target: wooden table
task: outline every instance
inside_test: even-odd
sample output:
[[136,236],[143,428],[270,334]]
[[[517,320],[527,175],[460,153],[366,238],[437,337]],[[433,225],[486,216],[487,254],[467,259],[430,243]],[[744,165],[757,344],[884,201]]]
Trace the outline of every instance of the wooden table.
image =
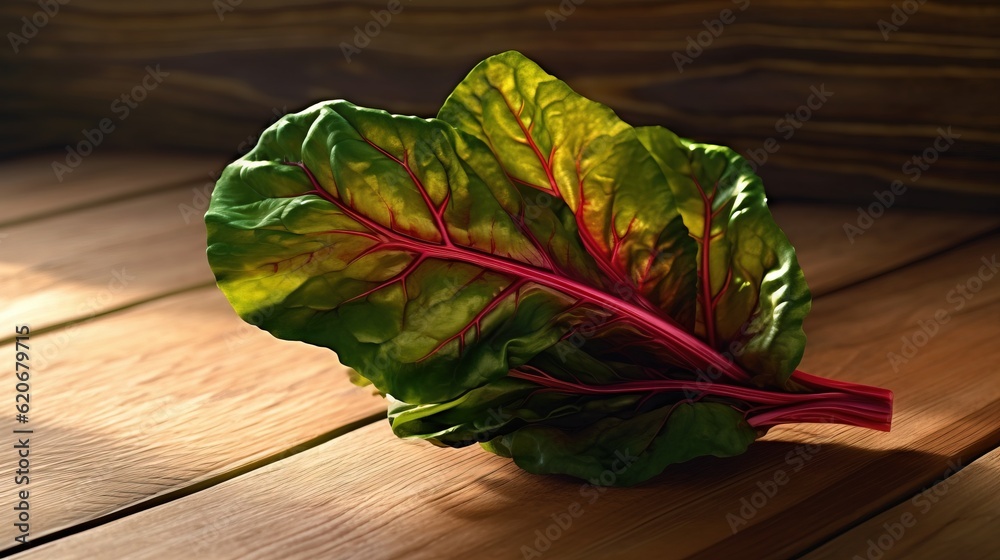
[[[896,393],[894,428],[889,434],[833,425],[794,425],[775,429],[740,458],[698,460],[674,467],[644,486],[582,495],[579,480],[531,475],[478,448],[444,449],[392,437],[381,399],[350,384],[332,352],[276,339],[241,322],[215,287],[205,260],[203,212],[220,159],[162,154],[95,153],[60,184],[55,182],[48,154],[0,162],[0,276],[3,355],[14,361],[14,324],[31,325],[31,409],[27,425],[15,422],[13,376],[5,382],[0,494],[2,554],[26,558],[525,558],[531,548],[545,558],[743,558],[803,556],[810,558],[1000,558],[1000,274],[983,281],[972,280],[1000,249],[1000,217],[890,209],[863,235],[849,242],[842,224],[856,220],[855,207],[776,203],[774,214],[793,242],[815,296],[803,369],[825,376],[887,387]],[[13,430],[29,427],[30,484],[16,487]],[[16,490],[30,489],[30,542],[14,547]],[[923,326],[933,333],[906,363],[891,366],[886,353],[897,352]],[[584,512],[553,539],[540,536],[575,502]],[[979,289],[957,304],[958,284]]]

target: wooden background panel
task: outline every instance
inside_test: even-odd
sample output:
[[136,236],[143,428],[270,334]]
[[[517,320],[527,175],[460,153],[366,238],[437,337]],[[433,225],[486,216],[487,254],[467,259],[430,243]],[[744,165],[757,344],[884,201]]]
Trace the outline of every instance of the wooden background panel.
[[[32,539],[177,491],[194,491],[197,483],[264,461],[274,460],[295,447],[320,437],[323,441],[360,423],[368,423],[385,416],[385,403],[370,390],[350,385],[344,368],[330,350],[278,340],[239,319],[215,286],[145,304],[89,323],[32,336],[31,422],[31,533]],[[7,522],[0,527],[0,550],[15,545],[16,529]],[[11,413],[0,418],[0,428],[8,433],[19,426]],[[19,487],[9,484],[0,489],[0,498],[11,504]],[[13,481],[15,462],[3,461],[0,476]],[[12,344],[0,347],[6,355],[14,355]],[[44,350],[44,365],[38,360]]]
[[[518,471],[510,462],[475,449],[441,450],[422,443],[396,440],[381,422],[218,486],[28,551],[19,557],[109,558],[115,555],[154,559],[196,549],[217,558],[324,557],[365,558],[467,556],[506,558],[521,555],[553,521],[552,515],[566,512],[575,501],[584,512],[549,545],[546,554],[573,557],[678,557],[701,552],[707,557],[788,557],[832,537],[859,517],[879,512],[935,480],[953,457],[969,459],[991,449],[1000,433],[1000,385],[985,379],[1000,356],[994,344],[1000,284],[987,284],[960,308],[950,311],[949,320],[904,368],[892,372],[885,355],[945,305],[950,289],[977,273],[981,257],[995,253],[1000,237],[991,236],[961,249],[820,300],[813,312],[805,368],[837,379],[863,380],[895,390],[897,410],[893,433],[886,434],[845,427],[801,425],[777,429],[743,456],[724,460],[703,459],[672,468],[669,473],[641,487],[596,493],[567,478],[534,476]],[[729,514],[740,515],[741,505],[781,470],[788,480],[733,531]]]
[[883,560],[904,559],[979,558],[994,558],[1000,553],[1000,537],[996,530],[1000,522],[1000,448],[968,465],[956,461],[943,472],[939,482],[891,509],[865,522],[806,556],[806,560],[836,560],[858,556]]
[[[1000,8],[989,2],[925,3],[886,41],[876,22],[893,17],[892,3],[839,0],[804,3],[788,0],[680,2],[586,0],[553,29],[545,13],[559,11],[559,2],[513,0],[410,2],[348,63],[340,49],[388,3],[382,0],[324,2],[315,0],[242,2],[219,17],[211,2],[191,0],[163,3],[97,0],[84,4],[69,3],[15,55],[12,49],[0,49],[3,136],[0,153],[81,142],[82,132],[107,116],[116,126],[106,144],[204,149],[226,153],[243,152],[276,113],[297,110],[320,99],[339,98],[410,114],[433,115],[451,88],[479,59],[510,48],[523,51],[588,96],[609,104],[633,124],[663,124],[686,136],[734,146],[743,154],[775,137],[780,147],[759,170],[774,197],[871,201],[871,193],[898,179],[912,188],[897,204],[995,211],[1000,205],[997,185],[1000,111],[993,98],[1000,85]],[[735,10],[735,19],[680,72],[673,57],[726,9]],[[140,83],[149,64],[170,74],[123,120],[111,103]],[[962,136],[917,178],[902,165],[933,144],[939,127],[949,127]],[[813,86],[835,92],[790,138],[778,121],[808,101]],[[16,30],[36,6],[8,2],[0,6],[0,28]]]

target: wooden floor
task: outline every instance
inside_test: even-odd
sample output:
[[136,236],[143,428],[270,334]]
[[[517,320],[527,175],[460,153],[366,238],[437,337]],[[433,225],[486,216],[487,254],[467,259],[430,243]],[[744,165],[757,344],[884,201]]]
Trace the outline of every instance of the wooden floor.
[[[163,155],[131,156],[97,153],[57,184],[50,169],[51,154],[0,163],[0,279],[3,356],[14,359],[14,324],[31,325],[31,408],[28,425],[15,422],[13,376],[3,385],[7,411],[0,419],[7,440],[0,455],[0,554],[23,558],[538,558],[603,558],[1000,558],[1000,274],[984,281],[1000,247],[1000,217],[891,209],[851,243],[842,226],[858,217],[853,206],[776,204],[773,213],[794,244],[816,298],[805,328],[810,339],[801,369],[820,375],[888,387],[896,394],[893,432],[888,434],[830,425],[795,425],[775,429],[742,457],[699,460],[675,467],[642,487],[582,493],[578,480],[530,475],[479,448],[442,449],[392,436],[381,399],[348,383],[344,368],[329,351],[276,339],[241,322],[215,287],[205,260],[203,213],[218,159]],[[12,430],[28,428],[30,435],[30,484],[16,487]],[[30,543],[17,545],[16,491],[30,489]],[[902,363],[889,363],[923,327],[919,348]],[[555,523],[576,502],[584,512],[565,528]],[[968,286],[969,299],[960,297],[957,285]]]

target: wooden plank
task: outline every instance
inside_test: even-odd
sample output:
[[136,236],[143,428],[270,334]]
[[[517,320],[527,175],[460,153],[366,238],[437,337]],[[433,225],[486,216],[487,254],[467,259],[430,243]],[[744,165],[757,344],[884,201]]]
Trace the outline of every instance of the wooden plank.
[[[185,220],[181,205],[194,208],[195,192],[203,189],[200,183],[119,202],[112,202],[71,214],[33,221],[7,228],[0,250],[0,289],[6,301],[0,312],[0,324],[28,323],[35,330],[69,321],[86,319],[105,312],[179,289],[213,281],[205,256],[205,228],[200,213]],[[0,340],[10,339],[4,332]]]
[[[203,184],[153,194],[11,228],[8,244],[0,250],[11,250],[0,285],[18,296],[0,312],[0,317],[11,324],[29,322],[36,328],[59,321],[82,319],[211,279],[204,262],[204,228],[199,218],[181,213],[180,205],[203,208],[195,198]],[[853,250],[858,258],[841,258],[838,266],[825,265],[827,258],[848,242],[838,233],[851,208],[780,204],[774,212],[795,245],[811,279],[813,266],[822,274],[817,276],[821,289],[831,289],[878,273],[905,260],[919,258],[937,247],[923,242],[955,243],[978,231],[996,226],[1000,219],[953,215],[929,222],[908,209],[887,216]],[[217,471],[196,470],[172,480],[170,488],[149,472],[133,468],[145,460],[137,455],[133,463],[112,463],[134,481],[128,493],[116,493],[107,485],[72,490],[75,499],[52,509],[54,518],[33,525],[37,536],[143,502],[172,489],[185,488]],[[81,357],[82,365],[69,369],[78,357],[65,348],[64,337],[82,327],[73,327],[43,336],[35,359],[61,387],[89,386],[97,394],[112,388],[99,385],[104,377],[91,377],[91,369],[100,365]],[[152,347],[142,338],[130,338],[123,347],[148,346],[148,359],[175,361],[176,347],[199,348],[198,331],[166,345],[160,334]],[[61,439],[53,449],[64,456],[82,458],[78,469],[94,470],[105,457],[86,453],[77,439]],[[134,417],[185,406],[181,399],[171,399],[167,405],[153,397],[135,399]],[[235,321],[235,316],[225,305],[203,304],[213,314],[210,321]],[[117,358],[109,355],[107,367],[124,371],[135,361],[129,353]],[[81,414],[103,415],[104,401],[74,404]],[[133,278],[125,287],[109,286],[120,265]],[[125,433],[108,431],[107,440],[128,439],[127,420],[119,418]],[[296,432],[287,445],[299,444],[313,436],[312,432]],[[221,358],[214,367],[227,370],[246,367]],[[165,375],[155,380],[169,395],[172,379]],[[64,463],[54,478],[78,476]],[[130,323],[114,322],[122,332],[133,330]],[[63,488],[41,491],[55,497],[64,494]],[[381,402],[366,410],[371,413],[383,410]],[[221,301],[220,296],[210,289],[206,297]],[[330,430],[343,426],[342,422],[325,425]],[[137,324],[134,330],[158,330]],[[164,305],[185,299],[169,298]],[[115,339],[117,331],[111,330],[108,339]],[[156,455],[144,459],[157,464]],[[180,447],[168,451],[179,456]]]
[[[4,503],[14,503],[15,490],[30,489],[31,539],[206,480],[380,413],[384,416],[385,404],[369,390],[351,386],[335,355],[326,349],[280,341],[238,319],[219,290],[211,287],[150,303],[98,320],[30,338],[31,354],[48,350],[44,368],[35,367],[30,382],[32,408],[27,425],[15,423],[13,411],[0,419],[3,431],[31,427],[29,486],[4,485],[0,492]],[[0,524],[0,548],[9,548],[18,532],[9,522]],[[2,477],[13,482],[15,461],[2,461]],[[1,353],[13,357],[13,346],[4,345]],[[5,394],[13,404],[13,385]]]
[[996,531],[1000,518],[1000,448],[966,466],[956,463],[943,473],[940,481],[901,504],[867,521],[805,556],[805,560],[840,559],[857,557],[884,560],[900,558],[912,559],[969,558],[995,558],[1000,552],[1000,539]]
[[[997,209],[1000,193],[997,187],[1000,110],[994,100],[998,79],[1000,9],[979,0],[922,3],[898,30],[882,35],[877,22],[895,17],[891,2],[762,0],[587,0],[562,19],[558,1],[482,0],[472,8],[460,1],[409,4],[350,58],[342,51],[386,4],[386,0],[335,2],[265,0],[229,6],[232,11],[205,9],[205,0],[177,0],[166,7],[99,0],[61,5],[58,19],[37,38],[6,54],[0,117],[9,133],[0,138],[0,152],[80,142],[82,131],[109,117],[116,125],[108,145],[158,145],[235,152],[283,107],[294,111],[322,99],[345,98],[363,105],[424,116],[433,116],[456,82],[480,59],[516,46],[587,96],[608,104],[631,123],[664,125],[697,140],[726,144],[768,160],[760,170],[773,196],[865,200],[897,179],[912,187],[898,204]],[[939,127],[950,127],[962,137],[914,181],[901,167],[933,144]],[[149,64],[168,74],[124,122],[109,106],[141,83]],[[17,3],[1,3],[0,22],[15,33],[34,9]],[[834,93],[823,103],[813,96],[812,87]],[[723,31],[706,43],[706,24]],[[73,91],[74,103],[63,103],[63,91]],[[717,23],[727,9],[731,24]],[[809,119],[787,119],[798,110]]]
[[54,152],[0,161],[0,198],[5,202],[0,208],[0,227],[79,208],[184,182],[203,183],[211,181],[212,172],[220,169],[224,161],[217,156],[182,155],[178,154],[129,153],[101,151],[96,152],[59,180],[52,168],[53,161],[62,161],[65,152]]
[[779,203],[772,205],[772,214],[797,250],[797,255],[814,297],[882,273],[954,245],[958,240],[971,239],[1000,225],[1000,217],[911,209],[889,208],[880,218],[859,222],[858,207],[834,204]]
[[[803,369],[834,378],[869,382],[896,391],[895,428],[890,434],[836,426],[799,425],[776,429],[744,455],[733,459],[702,459],[675,468],[645,486],[596,492],[571,479],[526,475],[508,461],[472,448],[449,451],[395,439],[383,423],[375,424],[223,484],[25,552],[22,557],[100,557],[159,558],[197,549],[215,558],[322,557],[355,558],[524,557],[524,547],[538,547],[557,557],[788,557],[829,539],[858,518],[876,513],[914,493],[940,475],[950,459],[975,456],[993,447],[1000,436],[1000,382],[994,365],[1000,357],[1000,347],[994,344],[1000,307],[1000,278],[994,279],[956,310],[953,300],[956,283],[968,283],[1000,245],[996,234],[938,257],[819,300],[809,321],[810,344]],[[901,352],[902,341],[936,318],[946,319],[913,357],[894,372],[886,352]],[[566,513],[575,502],[584,512],[566,528],[551,529],[555,515]],[[783,481],[771,497],[754,497],[781,473]],[[546,530],[556,535],[547,545],[538,535]]]

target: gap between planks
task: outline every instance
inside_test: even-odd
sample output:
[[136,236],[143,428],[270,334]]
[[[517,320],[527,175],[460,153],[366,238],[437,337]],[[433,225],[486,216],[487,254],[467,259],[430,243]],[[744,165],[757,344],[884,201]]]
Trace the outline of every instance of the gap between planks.
[[874,516],[806,554],[802,560],[823,560],[858,557],[891,560],[898,558],[923,558],[936,560],[942,558],[997,558],[1000,554],[1000,538],[996,534],[996,527],[1000,520],[1000,447],[964,466],[960,463],[950,464],[937,483],[916,494],[892,508]]
[[[113,518],[121,508],[136,507],[138,501],[172,499],[185,494],[189,485],[210,485],[316,444],[347,430],[385,416],[385,404],[368,390],[353,386],[346,381],[346,370],[329,350],[275,339],[238,319],[219,290],[210,288],[150,303],[59,334],[65,344],[42,365],[38,380],[32,379],[33,399],[45,404],[32,427],[43,440],[34,465],[32,535],[40,535],[100,518]],[[0,529],[5,544],[12,541],[12,526]],[[4,417],[0,422],[10,429],[14,418]],[[1,472],[13,476],[11,465],[4,465]],[[30,338],[32,348],[46,338]]]
[[[200,216],[186,219],[181,209],[192,203],[191,182],[55,217],[42,219],[6,229],[0,251],[0,290],[15,297],[0,310],[0,324],[27,323],[37,332],[49,331],[111,313],[130,306],[210,284],[213,278],[205,256],[205,225]],[[10,342],[14,337],[5,333],[2,342]]]

